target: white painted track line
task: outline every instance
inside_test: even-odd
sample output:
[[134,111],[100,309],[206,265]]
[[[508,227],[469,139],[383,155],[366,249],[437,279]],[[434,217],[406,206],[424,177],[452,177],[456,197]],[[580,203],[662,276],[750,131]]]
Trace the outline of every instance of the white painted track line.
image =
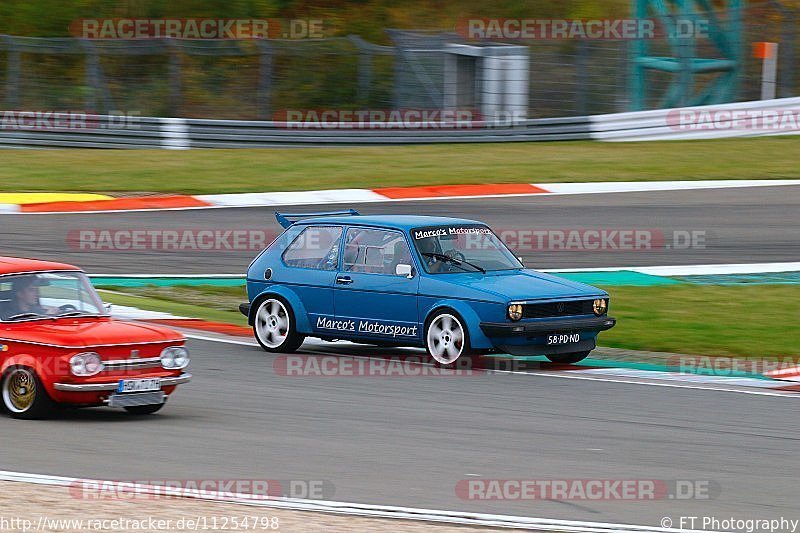
[[[277,497],[264,500],[254,500],[250,494],[226,494],[203,491],[192,492],[187,490],[185,494],[187,498],[224,503],[302,511],[310,511],[364,517],[435,522],[486,527],[495,527],[544,531],[552,531],[596,533],[643,533],[647,532],[660,533],[699,533],[698,530],[677,529],[625,524],[564,520],[515,516],[376,505],[318,500],[306,500],[293,498]],[[0,480],[6,481],[65,487],[78,483],[114,483],[110,480],[95,480],[5,471],[0,471]],[[164,489],[151,485],[141,485],[136,487],[139,493],[162,494]]]
[[[601,369],[606,375],[597,375],[601,372],[593,372],[589,368],[585,370],[543,371],[527,370],[508,370],[486,369],[487,373],[544,377],[636,385],[688,389],[717,392],[723,392],[794,399],[800,399],[800,394],[789,391],[771,391],[766,384],[771,381],[759,380],[765,383],[763,387],[746,387],[740,385],[742,378],[717,376],[712,383],[708,381],[699,382],[695,374],[684,374],[685,380],[680,382],[676,381],[682,375],[677,373],[664,373],[657,371],[637,371],[634,380],[629,369],[619,369],[619,375],[613,375],[615,368]],[[257,342],[235,339],[223,336],[200,335],[181,329],[186,338],[204,341],[224,343],[234,345],[258,347]],[[354,355],[328,354],[328,355],[358,359],[371,359],[366,356]],[[325,342],[312,339],[304,345],[325,346]],[[772,387],[784,387],[785,383],[775,382]],[[301,356],[323,356],[327,354],[309,354],[305,353]],[[409,364],[433,366],[428,363],[414,362]],[[738,385],[743,388],[731,388]]]

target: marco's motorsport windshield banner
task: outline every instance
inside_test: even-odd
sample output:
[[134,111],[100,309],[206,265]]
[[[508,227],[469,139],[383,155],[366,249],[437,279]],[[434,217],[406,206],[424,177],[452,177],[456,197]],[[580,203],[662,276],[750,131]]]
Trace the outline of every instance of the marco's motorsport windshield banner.
[[436,226],[417,228],[411,231],[414,240],[418,240],[428,238],[456,238],[461,235],[491,235],[492,231],[488,227],[480,225],[464,225],[462,226]]

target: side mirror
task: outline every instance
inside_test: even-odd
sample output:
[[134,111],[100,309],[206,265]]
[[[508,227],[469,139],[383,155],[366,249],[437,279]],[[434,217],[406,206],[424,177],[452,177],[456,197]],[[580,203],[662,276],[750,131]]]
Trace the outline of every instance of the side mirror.
[[111,315],[112,311],[112,304],[110,303],[103,302],[103,306],[107,314]]
[[396,267],[396,275],[400,276],[404,276],[409,279],[413,279],[413,267],[408,264],[397,264]]

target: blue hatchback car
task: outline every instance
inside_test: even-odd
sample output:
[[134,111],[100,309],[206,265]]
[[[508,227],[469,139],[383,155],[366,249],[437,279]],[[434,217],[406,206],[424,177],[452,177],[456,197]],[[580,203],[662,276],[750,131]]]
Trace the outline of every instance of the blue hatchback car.
[[250,264],[247,275],[248,302],[240,305],[241,312],[247,316],[259,344],[268,352],[291,352],[299,348],[306,337],[334,340],[341,339],[369,344],[425,347],[430,356],[440,365],[449,366],[465,355],[493,352],[524,356],[543,355],[555,362],[578,362],[595,349],[598,332],[614,327],[616,320],[608,316],[609,294],[594,287],[525,268],[519,260],[485,224],[466,219],[405,215],[362,216],[352,211],[295,215],[277,213],[278,220],[287,229]]

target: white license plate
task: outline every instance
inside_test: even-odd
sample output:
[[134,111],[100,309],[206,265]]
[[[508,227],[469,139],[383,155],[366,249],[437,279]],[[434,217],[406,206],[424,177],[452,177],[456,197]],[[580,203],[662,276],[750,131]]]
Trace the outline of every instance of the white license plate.
[[575,343],[580,341],[580,334],[576,333],[571,334],[555,334],[547,336],[547,345],[553,345],[562,344]]
[[120,380],[117,391],[119,393],[139,392],[156,391],[161,390],[161,378],[150,378],[148,379]]

